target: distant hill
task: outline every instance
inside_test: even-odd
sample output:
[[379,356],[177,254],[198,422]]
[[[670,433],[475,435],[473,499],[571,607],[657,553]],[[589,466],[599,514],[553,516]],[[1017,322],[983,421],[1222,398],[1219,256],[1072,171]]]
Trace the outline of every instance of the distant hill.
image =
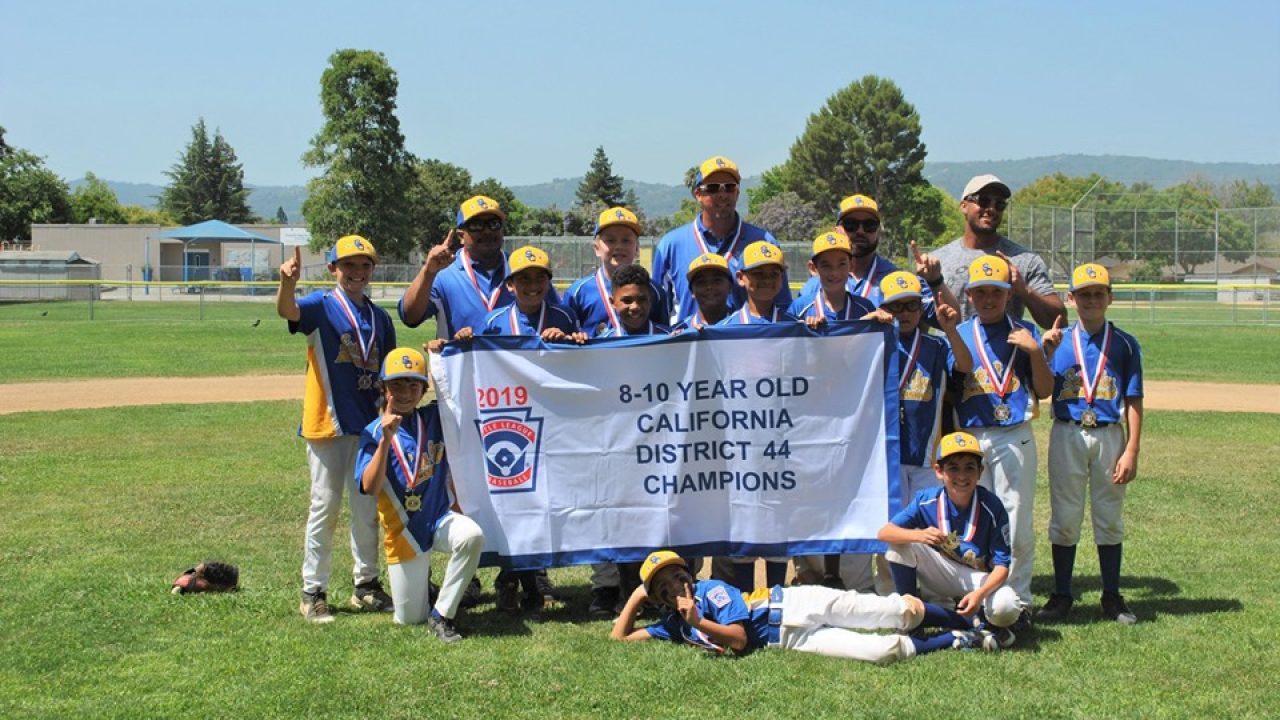
[[[1259,181],[1269,186],[1280,197],[1280,164],[1222,163],[1201,163],[1130,156],[1100,155],[1059,155],[1015,160],[946,162],[927,162],[923,173],[929,181],[954,197],[959,196],[966,181],[976,174],[995,173],[1017,190],[1041,177],[1059,172],[1072,176],[1086,176],[1095,172],[1114,180],[1130,184],[1144,180],[1157,188],[1169,187],[1199,174],[1218,184],[1241,178],[1249,182]],[[283,207],[291,222],[303,221],[301,208],[307,192],[304,186],[251,186],[250,205],[252,210],[265,218],[274,218],[277,208]],[[556,179],[539,184],[510,186],[519,201],[535,207],[556,206],[564,210],[572,206],[581,177]],[[629,181],[624,181],[624,189],[634,189],[641,209],[651,217],[671,215],[689,195],[685,186]],[[162,186],[106,180],[122,203],[155,207]],[[751,188],[759,185],[759,176],[744,178],[744,188]],[[73,189],[83,183],[83,179],[70,182]]]

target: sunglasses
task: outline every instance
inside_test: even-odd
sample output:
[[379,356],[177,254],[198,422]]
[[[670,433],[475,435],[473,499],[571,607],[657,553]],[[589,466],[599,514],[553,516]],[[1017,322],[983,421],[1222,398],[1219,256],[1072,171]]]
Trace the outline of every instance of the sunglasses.
[[912,312],[920,310],[922,306],[921,300],[914,300],[903,301],[886,304],[882,307],[893,315],[901,312]]
[[1004,210],[1008,205],[1008,200],[1004,198],[996,197],[985,195],[971,195],[964,198],[966,201],[977,204],[980,208],[985,209],[993,207],[997,210]]
[[469,232],[476,232],[484,230],[495,231],[503,229],[503,221],[498,218],[494,217],[492,218],[471,220],[463,225],[463,229]]
[[875,218],[868,218],[860,221],[854,218],[848,218],[840,221],[840,226],[848,233],[856,233],[860,226],[865,233],[874,233],[880,228],[880,221]]
[[727,182],[725,183],[705,183],[698,185],[698,191],[705,194],[732,193],[738,189],[739,184],[734,182]]

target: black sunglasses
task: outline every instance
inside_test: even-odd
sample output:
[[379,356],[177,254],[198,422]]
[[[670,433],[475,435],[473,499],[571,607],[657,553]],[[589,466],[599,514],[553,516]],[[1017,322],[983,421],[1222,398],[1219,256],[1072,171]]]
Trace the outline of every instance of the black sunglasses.
[[885,304],[883,308],[891,314],[896,314],[902,312],[913,312],[921,309],[922,305],[921,300],[909,300]]
[[846,218],[840,222],[840,226],[848,233],[855,233],[860,226],[866,233],[872,233],[877,231],[880,226],[880,221],[875,218],[868,218],[860,221],[855,218]]
[[706,194],[731,193],[737,190],[740,184],[733,182],[726,182],[724,183],[705,183],[698,185],[698,191]]
[[503,221],[495,217],[484,219],[474,219],[464,224],[463,228],[469,232],[476,232],[484,230],[495,231],[503,229]]
[[974,203],[983,209],[987,209],[993,206],[997,210],[1004,210],[1008,205],[1008,199],[986,195],[971,195],[964,198],[966,201]]

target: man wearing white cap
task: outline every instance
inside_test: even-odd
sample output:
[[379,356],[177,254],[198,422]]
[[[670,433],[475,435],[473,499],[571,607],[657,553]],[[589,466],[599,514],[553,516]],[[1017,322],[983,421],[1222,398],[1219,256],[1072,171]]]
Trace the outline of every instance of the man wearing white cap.
[[1029,310],[1035,322],[1043,328],[1050,328],[1058,317],[1065,319],[1065,306],[1055,292],[1045,262],[1036,254],[997,233],[1011,194],[1010,187],[993,174],[977,175],[967,183],[963,191],[960,208],[965,217],[964,235],[930,254],[941,263],[945,285],[958,298],[963,320],[971,317],[975,310],[964,294],[969,264],[983,255],[1003,255],[1012,267],[1012,296],[1009,301],[1009,315],[1022,319],[1024,307]]

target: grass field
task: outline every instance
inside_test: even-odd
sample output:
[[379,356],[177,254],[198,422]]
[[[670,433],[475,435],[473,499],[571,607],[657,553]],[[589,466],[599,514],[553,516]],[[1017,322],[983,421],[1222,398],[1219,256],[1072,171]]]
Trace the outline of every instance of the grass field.
[[[584,620],[587,574],[582,568],[554,571],[577,601],[534,625],[497,615],[490,597],[462,622],[473,634],[459,646],[444,647],[420,627],[397,627],[387,615],[342,614],[333,626],[308,627],[296,613],[307,482],[303,446],[295,436],[296,402],[242,405],[171,406],[0,416],[0,628],[0,717],[444,717],[448,718],[563,717],[1269,717],[1280,704],[1276,624],[1280,539],[1257,509],[1275,490],[1280,415],[1151,413],[1139,476],[1129,495],[1124,587],[1141,624],[1128,628],[1096,620],[1097,562],[1087,546],[1080,552],[1077,615],[1068,623],[1038,628],[1013,651],[996,655],[944,652],[885,668],[783,651],[763,651],[742,659],[711,659],[686,648],[611,643],[606,622]],[[166,593],[173,575],[206,557],[240,563],[244,590],[233,595],[178,597]],[[342,524],[335,560],[333,600],[346,603],[350,567]],[[1048,546],[1041,536],[1034,589],[1041,599],[1049,586]],[[1036,527],[1045,528],[1047,500],[1042,477]],[[1046,423],[1038,422],[1043,467]],[[1265,525],[1245,526],[1256,514]]]
[[[0,304],[0,345],[15,349],[0,355],[0,382],[18,382],[62,378],[237,375],[302,372],[305,356],[303,338],[290,335],[269,302],[206,302],[202,321],[199,308],[193,302],[95,302],[93,321],[88,319],[88,303]],[[1143,346],[1146,377],[1153,380],[1188,380],[1236,383],[1276,383],[1275,358],[1280,355],[1280,333],[1273,327],[1246,325],[1192,325],[1166,321],[1153,324],[1140,319],[1128,324],[1119,312],[1117,322],[1134,334]],[[429,321],[416,330],[397,326],[400,343],[418,344],[435,335],[434,323]],[[395,316],[394,303],[387,301],[383,305]]]

